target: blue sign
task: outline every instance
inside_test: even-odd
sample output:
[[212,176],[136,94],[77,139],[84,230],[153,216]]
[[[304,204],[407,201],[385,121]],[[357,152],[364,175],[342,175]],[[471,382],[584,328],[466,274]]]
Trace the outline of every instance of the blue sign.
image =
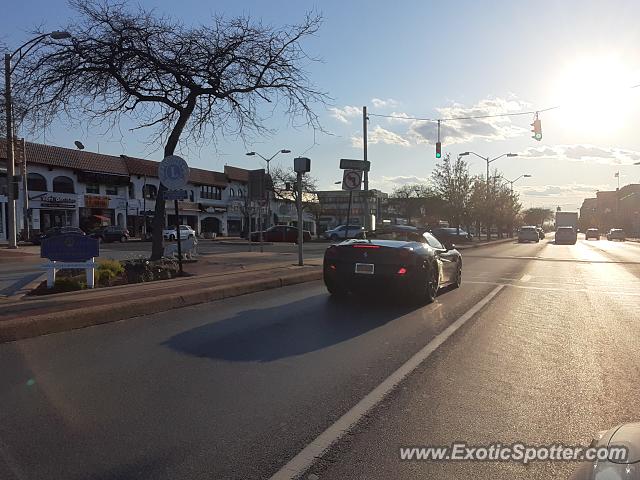
[[83,262],[99,256],[99,240],[91,237],[75,234],[64,234],[44,239],[43,238],[41,246],[41,257],[46,258],[52,261],[71,262]]

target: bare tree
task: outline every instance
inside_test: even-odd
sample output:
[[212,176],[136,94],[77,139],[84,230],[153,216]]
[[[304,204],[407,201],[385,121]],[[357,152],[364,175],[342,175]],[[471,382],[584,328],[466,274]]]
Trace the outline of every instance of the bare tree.
[[[278,166],[271,169],[270,173],[272,181],[274,197],[277,199],[295,202],[297,212],[298,206],[299,193],[296,187],[297,181],[297,175],[293,168],[286,168]],[[309,210],[314,203],[310,200],[315,196],[317,189],[317,180],[309,174],[302,175],[302,195],[301,200],[302,210]]]
[[[151,128],[150,142],[164,144],[164,156],[173,154],[180,142],[189,139],[199,142],[217,135],[248,135],[269,133],[260,112],[263,106],[268,105],[269,115],[278,104],[294,123],[321,128],[312,107],[315,102],[325,103],[327,96],[312,85],[304,65],[312,60],[300,45],[304,39],[315,34],[320,26],[322,17],[308,14],[299,25],[274,28],[244,17],[229,19],[214,16],[210,24],[192,27],[140,7],[134,11],[118,0],[71,0],[70,4],[79,14],[79,20],[64,29],[73,35],[69,40],[46,39],[35,48],[16,71],[16,88],[21,98],[28,98],[32,124],[43,125],[64,114],[73,119],[81,118],[105,123],[112,129],[125,117],[136,122],[138,128]],[[164,225],[164,189],[161,185],[155,209],[152,258],[159,258],[162,254],[161,232]]]
[[406,217],[409,224],[411,224],[413,219],[417,219],[423,216],[423,211],[427,206],[434,199],[435,195],[432,188],[428,185],[424,184],[409,184],[396,187],[390,196],[389,201],[390,205],[400,214]]

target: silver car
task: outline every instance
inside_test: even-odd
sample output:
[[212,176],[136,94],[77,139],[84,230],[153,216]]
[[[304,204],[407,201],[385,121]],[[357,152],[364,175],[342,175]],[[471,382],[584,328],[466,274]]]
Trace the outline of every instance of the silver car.
[[345,225],[341,225],[329,230],[324,233],[324,237],[329,240],[334,241],[343,240],[347,238],[362,238],[364,233],[364,227],[352,225],[347,226]]
[[524,226],[519,229],[518,235],[518,243],[529,242],[534,242],[538,243],[540,240],[539,232],[535,226]]

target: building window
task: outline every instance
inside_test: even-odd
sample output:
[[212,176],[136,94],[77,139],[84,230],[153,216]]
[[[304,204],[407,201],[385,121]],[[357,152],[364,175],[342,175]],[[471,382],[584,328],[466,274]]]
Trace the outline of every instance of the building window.
[[43,175],[36,173],[28,173],[27,178],[27,187],[29,191],[37,191],[44,192],[48,191],[45,177]]
[[242,198],[244,195],[244,194],[243,190],[239,189],[238,190],[238,197]]
[[105,193],[108,195],[118,195],[118,187],[113,185],[108,185],[107,184]]
[[201,187],[200,198],[204,199],[217,200],[222,200],[222,189],[219,187],[204,185]]
[[62,193],[75,193],[74,188],[74,183],[72,179],[68,177],[64,176],[58,176],[53,179],[53,192]]
[[233,188],[230,188],[230,197],[235,197],[235,192]]
[[196,201],[194,200],[195,196],[195,192],[192,190],[190,190],[189,193],[189,197],[191,202],[192,202]]
[[93,183],[91,183],[86,185],[86,193],[94,194],[98,194],[100,193],[99,184]]
[[134,199],[135,197],[135,188],[133,183],[131,181],[128,186],[128,194],[130,199]]
[[155,185],[149,184],[147,184],[143,186],[143,197],[148,200],[155,200],[157,197],[157,189]]

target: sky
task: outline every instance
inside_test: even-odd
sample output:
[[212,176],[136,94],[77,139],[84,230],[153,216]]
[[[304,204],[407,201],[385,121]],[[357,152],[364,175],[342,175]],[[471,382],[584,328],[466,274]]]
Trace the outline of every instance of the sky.
[[[528,173],[515,184],[525,208],[562,206],[563,210],[578,209],[583,199],[617,186],[616,172],[620,172],[620,185],[640,182],[640,135],[640,88],[629,88],[640,83],[640,31],[636,25],[640,14],[640,2],[630,1],[425,1],[264,1],[140,0],[137,4],[194,25],[205,23],[216,13],[229,17],[245,15],[275,26],[300,22],[308,10],[321,13],[325,21],[317,34],[303,44],[309,54],[322,60],[305,65],[314,84],[331,96],[330,104],[314,106],[326,133],[291,126],[283,116],[275,115],[266,123],[275,132],[271,136],[244,141],[236,137],[224,137],[200,146],[184,145],[181,152],[191,166],[219,170],[226,164],[249,168],[263,167],[259,158],[244,155],[254,150],[267,157],[283,148],[293,152],[277,156],[272,164],[292,165],[295,155],[311,157],[312,173],[321,189],[333,189],[341,177],[339,158],[362,158],[362,106],[368,108],[368,157],[371,162],[370,187],[388,192],[405,183],[428,182],[435,163],[436,123],[412,120],[405,117],[432,119],[534,111],[556,106],[560,108],[541,113],[543,141],[532,140],[530,131],[533,115],[441,122],[443,152],[455,156],[468,150],[490,159],[511,151],[519,156],[499,159],[491,164],[509,181]],[[87,125],[72,127],[62,118],[49,129],[28,139],[73,148],[73,140],[81,140],[88,150],[161,160],[163,150],[147,143],[146,131],[130,131],[126,122],[115,132]],[[14,49],[26,40],[35,27],[61,29],[77,15],[63,0],[25,0],[13,3],[0,34],[0,40]],[[482,174],[487,166],[481,158],[467,155],[472,173]],[[388,114],[399,118],[377,117]]]

